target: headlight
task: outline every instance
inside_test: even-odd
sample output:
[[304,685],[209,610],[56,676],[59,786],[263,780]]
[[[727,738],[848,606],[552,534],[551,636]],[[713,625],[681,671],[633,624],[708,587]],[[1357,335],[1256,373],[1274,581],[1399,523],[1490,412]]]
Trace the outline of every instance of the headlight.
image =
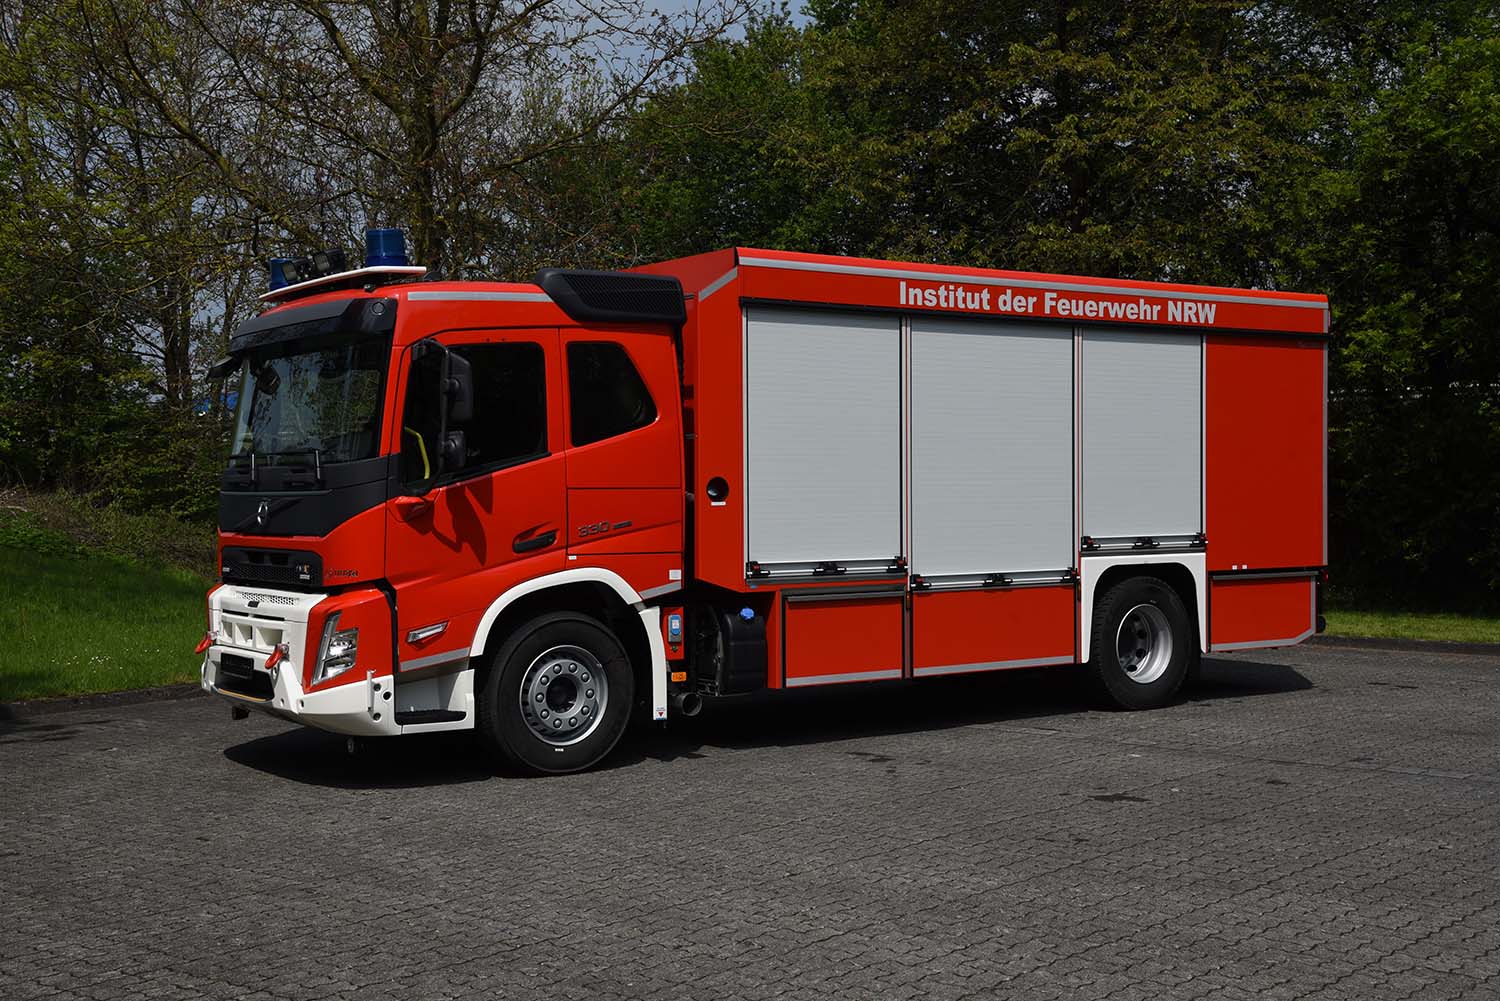
[[357,649],[358,627],[340,631],[337,627],[341,613],[335,612],[329,617],[322,634],[317,665],[311,683],[316,684],[340,674],[354,666]]

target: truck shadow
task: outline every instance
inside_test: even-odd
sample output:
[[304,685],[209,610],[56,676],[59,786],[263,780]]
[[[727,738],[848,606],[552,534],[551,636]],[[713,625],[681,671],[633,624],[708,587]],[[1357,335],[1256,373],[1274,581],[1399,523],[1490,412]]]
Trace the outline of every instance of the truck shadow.
[[224,749],[223,756],[231,762],[284,779],[319,786],[344,789],[391,789],[445,785],[493,779],[496,772],[487,766],[470,732],[439,733],[401,739],[381,738],[359,742],[357,753],[350,754],[343,736],[294,725],[289,730],[253,739]]
[[[917,684],[898,682],[759,694],[709,703],[699,717],[674,721],[668,729],[636,727],[602,768],[622,767],[644,759],[666,760],[701,756],[704,749],[788,746],[921,731],[931,731],[988,723],[1025,722],[1045,726],[1045,720],[1116,711],[1095,698],[1081,669],[1036,668],[929,679]],[[1204,659],[1200,680],[1184,691],[1178,706],[1303,691],[1315,686],[1292,667],[1251,661]]]
[[[762,694],[711,702],[696,719],[675,718],[668,728],[636,724],[599,770],[612,771],[646,760],[700,759],[710,750],[800,745],[998,722],[1043,721],[1102,711],[1078,670],[1042,669],[937,678],[914,684],[898,682]],[[475,782],[514,776],[490,766],[470,732],[365,741],[357,755],[348,755],[343,737],[298,726],[228,747],[223,753],[230,762],[287,780],[341,789],[395,789]],[[1200,682],[1184,695],[1183,704],[1207,703],[1309,690],[1313,684],[1291,667],[1250,661],[1205,660]]]

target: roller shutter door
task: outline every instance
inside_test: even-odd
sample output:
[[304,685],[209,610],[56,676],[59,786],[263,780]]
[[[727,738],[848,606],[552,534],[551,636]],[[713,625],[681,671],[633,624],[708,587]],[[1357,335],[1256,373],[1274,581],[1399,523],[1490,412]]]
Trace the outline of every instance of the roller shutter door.
[[1083,533],[1098,540],[1145,537],[1160,539],[1194,535],[1202,529],[1202,336],[1189,333],[1146,333],[1088,330],[1083,333],[1082,393],[1083,455],[1082,467]]
[[843,564],[884,563],[901,554],[901,359],[899,322],[894,316],[753,307],[746,311],[747,559],[765,565],[834,562]]
[[967,322],[916,316],[912,321],[912,571],[926,578],[981,576],[997,573],[1062,570],[1074,565],[1073,338],[1071,329],[1040,324]]

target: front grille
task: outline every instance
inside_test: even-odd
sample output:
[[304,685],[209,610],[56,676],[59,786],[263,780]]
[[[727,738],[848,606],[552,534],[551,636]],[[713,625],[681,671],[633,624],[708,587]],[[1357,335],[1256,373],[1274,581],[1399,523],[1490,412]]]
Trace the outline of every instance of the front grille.
[[217,687],[224,691],[262,701],[270,701],[274,695],[274,687],[270,674],[255,668],[250,658],[232,654],[221,654],[217,675]]
[[260,604],[295,606],[300,600],[294,596],[262,592],[236,591],[237,595],[243,600]]
[[308,586],[319,586],[322,582],[322,562],[318,554],[306,551],[264,549],[240,547],[225,547],[221,559],[222,579],[227,583],[251,582]]

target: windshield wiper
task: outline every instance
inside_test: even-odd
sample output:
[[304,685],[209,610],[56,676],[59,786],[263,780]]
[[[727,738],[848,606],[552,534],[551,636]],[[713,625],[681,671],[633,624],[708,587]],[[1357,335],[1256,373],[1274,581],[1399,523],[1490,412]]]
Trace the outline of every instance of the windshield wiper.
[[[252,451],[231,457],[231,468],[248,466],[248,477],[239,485],[246,486],[252,491],[259,489],[259,476],[263,465],[258,460],[275,459],[290,456],[311,456],[311,465],[297,465],[285,462],[275,463],[264,463],[265,466],[278,466],[288,470],[288,476],[282,485],[282,489],[317,489],[323,486],[321,462],[321,450],[314,448],[261,453]],[[311,479],[299,479],[295,474],[311,472]]]

